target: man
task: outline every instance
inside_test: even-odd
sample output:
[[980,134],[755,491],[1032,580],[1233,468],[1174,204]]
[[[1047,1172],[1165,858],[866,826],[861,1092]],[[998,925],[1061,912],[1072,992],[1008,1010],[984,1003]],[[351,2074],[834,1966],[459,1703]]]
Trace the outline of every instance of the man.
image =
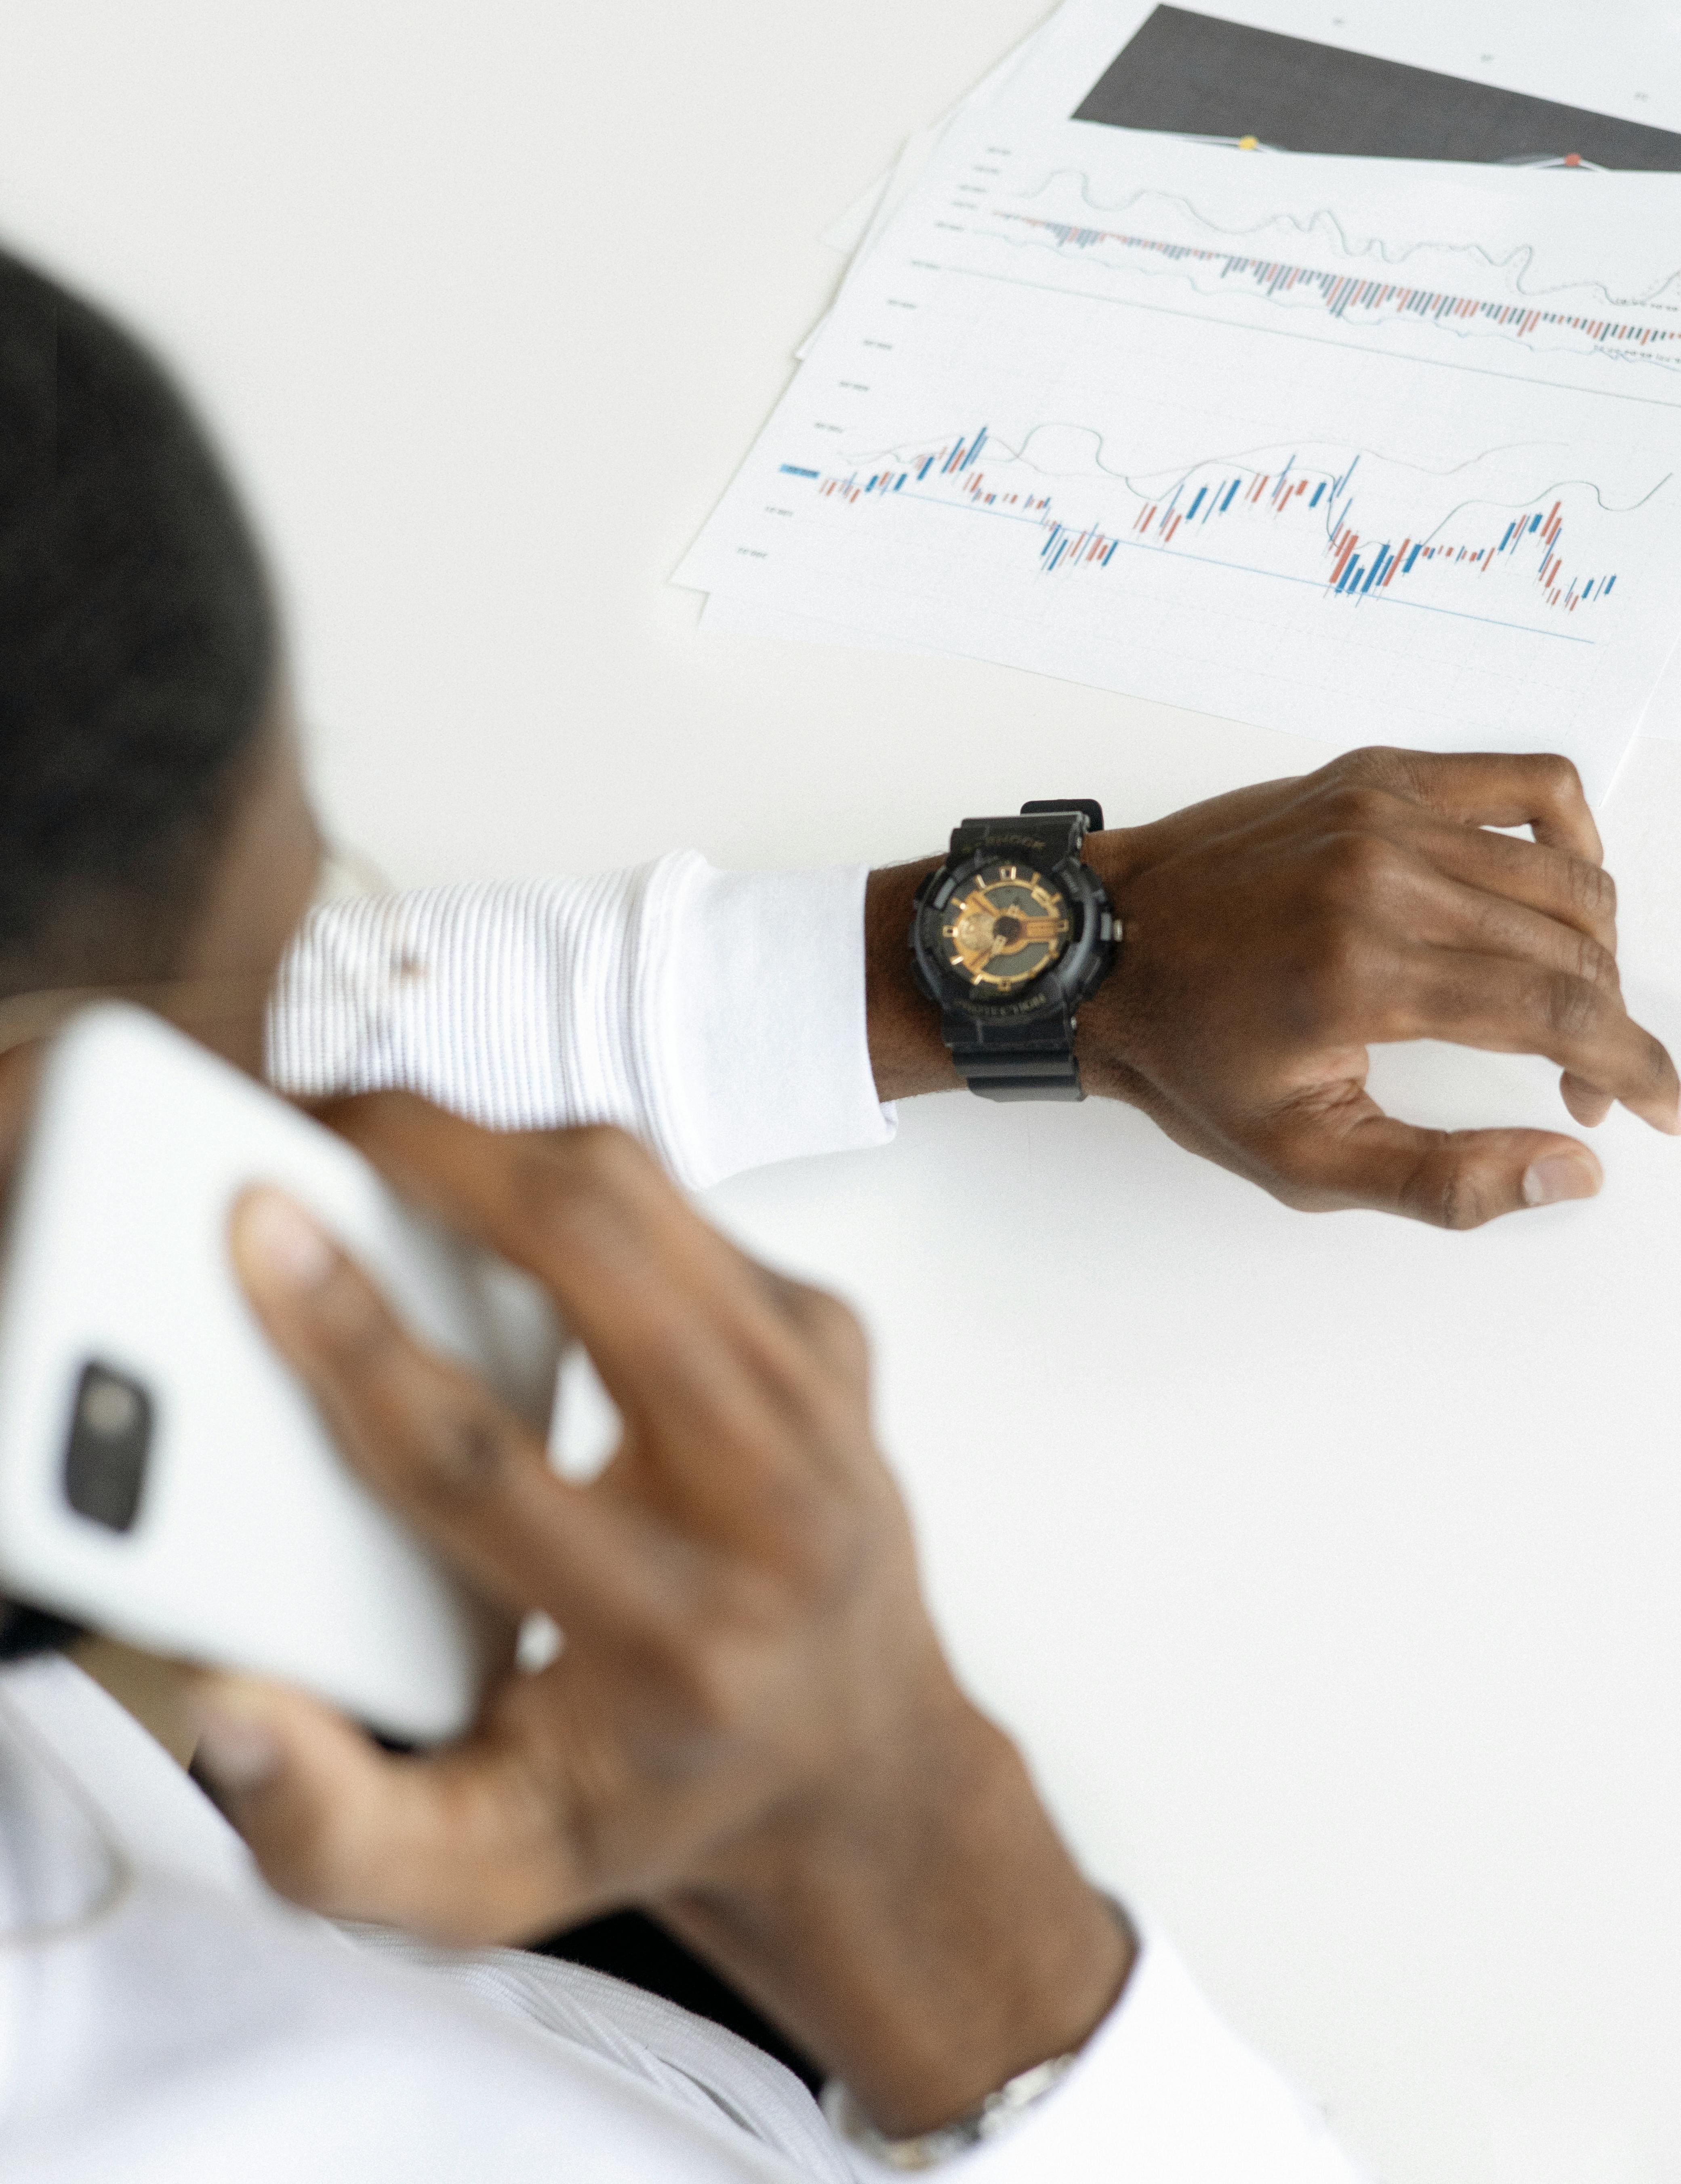
[[[499,1684],[470,1736],[440,1755],[393,1757],[304,1697],[221,1677],[198,1685],[199,1761],[273,1882],[356,1930],[283,1909],[200,1791],[62,1658],[19,1664],[0,1681],[0,2008],[7,2028],[0,2174],[41,2179],[222,2176],[837,2177],[970,2156],[975,2176],[1334,2180],[1350,2174],[1318,2121],[1216,2024],[1171,1955],[1077,1870],[1009,1742],[957,1688],[922,1607],[905,1517],[870,1434],[862,1341],[839,1306],[752,1264],[702,1223],[645,1151],[583,1121],[624,1123],[686,1178],[885,1134],[881,1102],[954,1081],[939,1017],[906,977],[904,941],[918,870],[739,878],[671,858],[642,873],[548,888],[450,890],[318,912],[286,964],[270,1032],[277,1075],[301,1089],[418,1084],[476,1120],[390,1093],[338,1109],[337,1124],[410,1194],[532,1269],[587,1344],[625,1422],[620,1451],[593,1485],[568,1485],[481,1387],[415,1347],[333,1242],[272,1191],[241,1204],[231,1243],[252,1300],[365,1474],[512,1616],[540,1608],[567,1634],[558,1660]],[[1416,1132],[1380,1116],[1363,1093],[1366,1039],[1429,1034],[1551,1056],[1578,1121],[1621,1099],[1662,1128],[1678,1127],[1674,1067],[1621,1006],[1610,887],[1574,777],[1555,760],[1369,755],[1085,844],[1124,930],[1117,965],[1080,1014],[1076,1059],[1089,1088],[1144,1104],[1175,1137],[1305,1206],[1379,1205],[1458,1225],[1596,1188],[1593,1156],[1562,1134]],[[1,954],[0,1166],[26,1119],[36,1034],[90,989],[138,989],[247,1067],[260,1061],[265,993],[311,889],[316,860],[257,558],[214,461],[156,368],[88,308],[14,264],[0,265]],[[784,2027],[830,2078],[831,2129],[795,2079],[731,2036],[578,1967],[449,1945],[524,1940],[622,1903],[647,1905]],[[1479,831],[1528,822],[1533,844]]]

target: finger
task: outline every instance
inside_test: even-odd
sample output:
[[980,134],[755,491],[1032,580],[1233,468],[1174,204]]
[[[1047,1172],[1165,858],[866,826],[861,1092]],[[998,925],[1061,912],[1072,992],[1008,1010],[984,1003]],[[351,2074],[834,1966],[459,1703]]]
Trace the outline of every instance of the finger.
[[405,1330],[377,1290],[309,1216],[279,1192],[262,1187],[244,1193],[234,1209],[230,1239],[237,1269],[270,1338],[308,1389],[344,1456],[372,1487],[484,1591],[515,1613],[540,1607],[564,1627],[621,1631],[662,1626],[673,1610],[671,1545],[662,1556],[651,1520],[560,1479],[548,1468],[544,1446],[470,1373],[430,1353]]
[[1329,1112],[1317,1106],[1282,1120],[1272,1149],[1280,1172],[1290,1180],[1293,1201],[1315,1208],[1357,1207],[1401,1214],[1450,1230],[1476,1228],[1507,1213],[1596,1195],[1603,1180],[1600,1165],[1589,1149],[1567,1137],[1533,1130],[1501,1129],[1447,1132],[1417,1128],[1388,1117],[1363,1093]]
[[1556,755],[1451,754],[1436,755],[1378,747],[1351,754],[1331,770],[1394,790],[1471,827],[1530,826],[1539,843],[1598,865],[1603,861],[1602,844],[1575,768],[1569,760]]
[[827,1290],[793,1279],[767,1268],[758,1270],[780,1310],[795,1323],[839,1375],[861,1390],[867,1383],[869,1363],[868,1342],[858,1316]]
[[1459,953],[1506,957],[1584,981],[1614,996],[1621,995],[1620,974],[1615,956],[1589,934],[1516,900],[1452,879],[1416,852],[1393,851],[1404,883],[1411,883],[1402,907],[1406,929],[1414,942]]
[[1614,881],[1600,865],[1558,850],[1481,827],[1431,823],[1408,831],[1406,843],[1445,876],[1466,886],[1517,903],[1585,935],[1614,956],[1617,948],[1617,891]]
[[1597,1092],[1608,1095],[1667,1134],[1681,1134],[1681,1080],[1664,1045],[1629,1018],[1617,994],[1583,978],[1516,960],[1436,948],[1418,951],[1396,978],[1382,1036],[1385,1041],[1436,1038],[1488,1050],[1544,1055]]
[[268,1881],[286,1897],[326,1915],[386,1923],[454,1946],[520,1938],[557,1927],[587,1908],[582,1879],[556,1817],[554,1785],[536,1782],[516,1742],[492,1733],[437,1757],[411,1758],[389,1756],[329,1708],[302,1694],[252,1679],[206,1674],[196,1679],[187,1701],[199,1730],[194,1766],[250,1847]]
[[[759,1269],[694,1212],[643,1150],[621,1131],[591,1128],[517,1137],[485,1131],[406,1095],[384,1095],[347,1103],[327,1118],[410,1197],[485,1246],[532,1272],[548,1286],[616,1398],[646,1384],[660,1338],[677,1334],[676,1306],[704,1304],[704,1318],[715,1328],[762,1339],[779,1320]],[[628,1376],[622,1389],[613,1383],[615,1372]]]
[[798,1322],[779,1306],[762,1269],[703,1221],[638,1145],[618,1130],[588,1128],[519,1138],[489,1133],[404,1095],[380,1095],[333,1112],[331,1120],[409,1195],[544,1282],[627,1423],[646,1430],[704,1501],[744,1517],[770,1479],[791,1468],[790,1420],[813,1429],[812,1446],[830,1439],[857,1403]]
[[1603,1121],[1615,1103],[1613,1098],[1567,1070],[1561,1074],[1560,1087],[1561,1098],[1573,1118],[1585,1128],[1595,1128]]

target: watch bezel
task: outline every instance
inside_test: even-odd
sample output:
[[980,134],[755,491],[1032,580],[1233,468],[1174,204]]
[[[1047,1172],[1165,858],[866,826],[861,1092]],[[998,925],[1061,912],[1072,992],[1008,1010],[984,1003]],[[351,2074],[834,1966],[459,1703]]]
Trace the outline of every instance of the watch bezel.
[[[1077,850],[1047,864],[1039,845],[994,839],[954,861],[948,860],[925,878],[915,896],[910,938],[913,967],[919,983],[929,1000],[978,1022],[1025,1025],[1073,1011],[1090,993],[1108,970],[1112,956],[1113,916],[1105,890]],[[1056,889],[1069,905],[1072,933],[1060,956],[1021,986],[990,997],[949,965],[941,945],[941,916],[952,899],[988,867],[1012,861]]]

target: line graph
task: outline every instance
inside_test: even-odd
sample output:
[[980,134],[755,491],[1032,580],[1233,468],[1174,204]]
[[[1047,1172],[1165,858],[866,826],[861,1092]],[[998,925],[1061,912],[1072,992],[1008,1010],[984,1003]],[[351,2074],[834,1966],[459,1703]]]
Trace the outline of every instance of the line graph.
[[[1013,448],[984,425],[841,470],[783,463],[781,473],[810,481],[818,499],[843,507],[904,499],[1033,526],[1038,534],[1035,568],[1043,578],[1106,571],[1123,547],[1206,559],[1257,574],[1316,582],[1337,599],[1402,601],[1444,610],[1481,611],[1515,627],[1571,616],[1609,599],[1618,581],[1615,565],[1571,560],[1567,534],[1578,510],[1586,523],[1634,511],[1611,508],[1589,481],[1533,482],[1538,451],[1523,444],[1494,449],[1446,473],[1421,473],[1365,449],[1341,450],[1332,460],[1300,446],[1248,459],[1213,457],[1166,474],[1129,477],[1103,465],[1101,437],[1088,426],[1036,426]],[[1132,504],[1124,515],[1065,513],[1058,502],[1083,493],[1087,503],[1123,494]],[[1041,460],[1077,477],[1073,493],[1047,485],[1033,456],[1037,441]],[[1516,506],[1491,496],[1511,482],[1534,486]],[[1486,579],[1498,572],[1518,581],[1495,587],[1498,599],[1486,598]],[[1209,554],[1211,526],[1219,542],[1245,558]],[[1644,505],[1667,479],[1653,485],[1635,505]]]
[[[1372,276],[1422,265],[1433,269],[1431,277],[1412,276],[1414,287],[1437,285],[1552,306],[1574,298],[1574,309],[1586,317],[1618,318],[1629,311],[1681,309],[1681,268],[1673,243],[1659,243],[1662,254],[1628,277],[1615,280],[1575,272],[1528,240],[1493,246],[1466,236],[1401,238],[1362,219],[1347,206],[1323,203],[1295,211],[1276,203],[1260,210],[1247,191],[1245,211],[1238,213],[1225,190],[1192,195],[1151,180],[1105,196],[1105,185],[1081,165],[1037,170],[1038,178],[1009,192],[1018,206],[1055,197],[1077,204],[1068,225],[1093,229],[1125,217],[1129,229],[1166,230],[1183,242],[1189,235],[1222,253],[1275,259],[1323,252]],[[1265,165],[1245,172],[1261,177],[1261,196],[1267,194]],[[1593,218],[1590,200],[1583,199],[1574,208]],[[1613,205],[1598,215],[1602,222],[1617,217]],[[1204,179],[1212,181],[1213,170],[1203,164]]]
[[1599,348],[1648,354],[1661,361],[1681,361],[1681,326],[1661,326],[1602,315],[1547,309],[1527,298],[1489,299],[1367,273],[1326,270],[1272,256],[1258,255],[994,208],[994,218],[1049,235],[1058,249],[1087,253],[1103,245],[1158,256],[1172,264],[1196,264],[1211,268],[1222,283],[1238,284],[1271,300],[1286,300],[1299,294],[1316,303],[1333,318],[1347,320],[1355,315],[1411,316],[1439,324],[1472,322],[1522,340],[1544,327],[1578,333]]
[[773,625],[988,661],[1346,744],[1351,735],[1429,749],[1563,749],[1602,788],[1673,645],[1681,584],[1681,176],[1668,221],[1615,176],[1511,176],[1419,163],[1289,159],[1072,124],[1027,130],[979,118],[951,132],[855,274],[681,576]]

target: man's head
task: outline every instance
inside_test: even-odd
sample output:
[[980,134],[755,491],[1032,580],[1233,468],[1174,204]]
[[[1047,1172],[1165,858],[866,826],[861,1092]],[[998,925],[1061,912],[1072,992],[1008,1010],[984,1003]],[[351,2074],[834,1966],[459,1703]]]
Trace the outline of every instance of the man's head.
[[[279,697],[276,617],[259,554],[233,492],[193,417],[158,365],[109,319],[31,269],[0,254],[0,994],[181,979],[266,978],[307,894],[314,842]],[[213,1039],[253,1061],[249,1011],[240,1032]]]
[[[259,553],[232,490],[193,416],[156,364],[108,317],[0,252],[0,1186],[8,1177],[34,1076],[31,1055],[6,1035],[51,1024],[20,996],[135,986],[209,1044],[252,1070],[260,1066],[264,994],[313,886],[319,848],[278,677],[276,621]],[[0,1605],[0,1652],[60,1642],[66,1626]]]

